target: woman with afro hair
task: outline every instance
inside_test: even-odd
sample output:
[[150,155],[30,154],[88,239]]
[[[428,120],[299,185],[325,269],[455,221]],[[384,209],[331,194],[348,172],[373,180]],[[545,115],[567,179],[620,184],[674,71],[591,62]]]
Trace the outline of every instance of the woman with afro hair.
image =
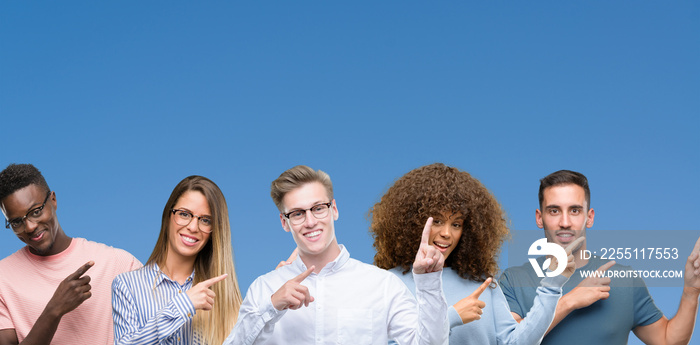
[[413,277],[410,273],[424,225],[429,217],[434,218],[428,243],[441,251],[445,258],[443,273],[443,290],[449,306],[450,344],[539,344],[553,319],[557,302],[561,295],[561,287],[568,278],[562,275],[543,279],[532,309],[520,324],[514,320],[502,291],[492,278],[498,273],[497,255],[503,242],[510,235],[504,212],[494,196],[476,179],[466,172],[438,163],[411,170],[395,182],[370,211],[371,227],[376,253],[374,263],[379,267],[389,270],[403,280],[410,289],[414,289]]

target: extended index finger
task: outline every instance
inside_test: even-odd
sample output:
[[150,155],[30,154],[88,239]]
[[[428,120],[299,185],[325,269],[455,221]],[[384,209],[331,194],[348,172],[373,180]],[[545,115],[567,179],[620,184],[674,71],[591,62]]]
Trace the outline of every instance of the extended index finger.
[[616,261],[610,261],[600,266],[597,270],[598,271],[602,272],[607,270],[616,264]]
[[77,279],[81,277],[84,273],[94,265],[94,261],[91,260],[79,268],[73,273],[68,277],[71,279]]
[[585,239],[585,237],[580,237],[578,238],[566,247],[566,252],[567,256],[571,254],[573,250],[579,246]]
[[310,267],[304,272],[294,278],[290,279],[293,281],[300,283],[314,271],[315,267],[313,265]]
[[433,217],[429,217],[426,223],[422,233],[421,244],[428,244],[433,221]]
[[221,275],[201,282],[198,284],[202,284],[205,287],[209,288],[210,287],[216,283],[221,281],[225,279],[228,275],[229,274],[223,274]]
[[472,296],[476,298],[478,298],[485,290],[490,284],[492,280],[492,278],[488,278],[485,282],[474,291],[471,295]]
[[691,253],[692,255],[692,253],[700,251],[700,237],[699,237]]

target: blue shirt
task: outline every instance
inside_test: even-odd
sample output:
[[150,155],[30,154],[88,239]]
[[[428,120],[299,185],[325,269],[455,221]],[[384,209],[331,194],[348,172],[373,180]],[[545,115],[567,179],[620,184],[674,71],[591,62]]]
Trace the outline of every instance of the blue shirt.
[[197,336],[193,334],[192,321],[196,311],[192,302],[186,293],[192,286],[194,270],[183,285],[167,277],[155,263],[130,272],[119,274],[112,283],[112,298],[115,344],[179,344],[188,345],[201,343]]
[[[486,304],[480,319],[464,324],[461,318],[453,305],[474,292],[482,283],[462,278],[450,267],[444,267],[443,272],[443,289],[449,307],[448,312],[448,317],[450,324],[450,344],[498,345],[505,344],[534,345],[540,344],[541,340],[553,319],[556,306],[561,295],[561,288],[568,279],[563,275],[547,278],[536,288],[536,298],[533,296],[534,303],[526,319],[519,323],[514,320],[502,291],[500,287],[488,288],[480,295],[479,300]],[[388,270],[400,278],[408,286],[409,290],[413,290],[414,282],[411,274],[403,274],[402,268],[398,267]]]

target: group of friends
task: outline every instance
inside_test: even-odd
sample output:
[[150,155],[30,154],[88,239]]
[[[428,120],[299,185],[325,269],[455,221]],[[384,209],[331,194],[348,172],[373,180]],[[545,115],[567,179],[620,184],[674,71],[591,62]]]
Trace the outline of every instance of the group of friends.
[[292,235],[297,247],[290,258],[254,281],[243,298],[238,285],[234,264],[228,208],[223,193],[213,181],[201,176],[189,176],[178,183],[164,206],[159,237],[145,265],[126,251],[80,238],[70,238],[57,220],[57,198],[38,169],[30,164],[11,164],[0,173],[0,206],[7,226],[26,246],[0,261],[0,344],[420,344],[626,344],[631,330],[646,344],[689,344],[694,329],[700,291],[700,238],[685,263],[683,291],[677,313],[670,320],[657,308],[642,278],[582,278],[575,270],[623,270],[627,268],[612,261],[579,255],[586,249],[586,229],[593,225],[595,213],[590,204],[590,190],[585,175],[564,169],[541,178],[536,222],[549,241],[565,248],[567,263],[550,258],[548,273],[565,264],[562,275],[538,277],[530,264],[507,268],[499,277],[498,254],[509,233],[506,214],[492,193],[467,172],[438,163],[414,169],[396,180],[370,211],[370,230],[376,251],[374,266],[351,258],[349,250],[336,239],[334,223],[340,217],[331,180],[327,173],[304,166],[292,167],[271,183],[271,196],[278,209],[281,227]]

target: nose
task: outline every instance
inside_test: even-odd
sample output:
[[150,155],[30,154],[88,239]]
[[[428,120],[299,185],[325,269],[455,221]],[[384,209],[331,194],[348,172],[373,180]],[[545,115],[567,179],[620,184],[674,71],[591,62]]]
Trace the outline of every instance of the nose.
[[443,225],[439,225],[438,229],[439,231],[439,235],[444,238],[448,238],[452,235],[451,234],[449,226]]
[[571,226],[571,222],[570,215],[567,213],[565,211],[560,219],[559,225],[561,229],[569,229]]
[[35,231],[38,226],[38,222],[33,221],[28,217],[24,219],[24,232],[29,233],[31,233]]
[[191,232],[197,232],[198,230],[198,224],[199,220],[198,218],[193,216],[187,226],[187,229]]
[[304,224],[307,227],[311,228],[315,226],[318,222],[318,220],[311,212],[311,210],[306,210],[306,218]]

